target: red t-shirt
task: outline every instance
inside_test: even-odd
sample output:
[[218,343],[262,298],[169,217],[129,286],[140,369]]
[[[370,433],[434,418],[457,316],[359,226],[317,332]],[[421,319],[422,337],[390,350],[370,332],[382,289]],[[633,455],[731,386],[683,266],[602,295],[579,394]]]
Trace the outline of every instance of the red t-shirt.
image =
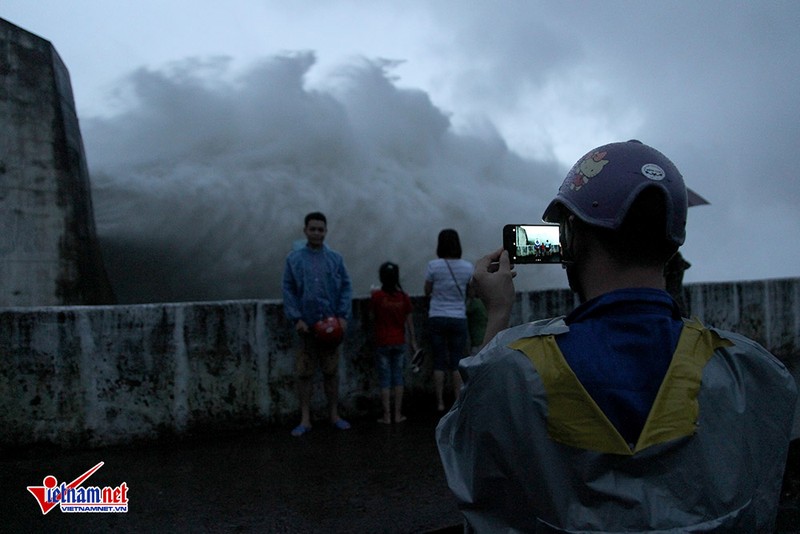
[[410,298],[406,292],[398,291],[391,294],[379,289],[372,292],[371,303],[375,320],[375,328],[376,342],[378,346],[405,344],[405,324],[407,316],[412,312],[412,306]]

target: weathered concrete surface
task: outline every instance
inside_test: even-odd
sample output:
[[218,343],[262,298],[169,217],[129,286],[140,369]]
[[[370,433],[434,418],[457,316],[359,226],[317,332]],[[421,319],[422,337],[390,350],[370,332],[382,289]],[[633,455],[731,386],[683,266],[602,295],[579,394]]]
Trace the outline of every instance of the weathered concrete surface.
[[96,239],[88,172],[68,71],[51,43],[0,18],[0,306],[32,306],[104,304],[113,303],[113,294],[104,269]]
[[[280,301],[231,301],[211,303],[84,307],[18,308],[0,310],[0,423],[3,427],[0,444],[54,443],[66,446],[118,444],[133,440],[216,429],[280,423],[298,414],[294,375],[295,334],[284,318]],[[356,301],[340,363],[340,393],[343,412],[354,418],[372,411],[377,401],[370,326],[362,320],[367,301]],[[429,371],[406,377],[409,402],[431,388]],[[312,401],[317,413],[324,412],[325,398],[319,386]],[[423,331],[424,312],[417,309],[418,331]]]
[[[283,423],[298,416],[294,380],[294,335],[278,301],[231,301],[212,303],[0,309],[0,426],[0,445],[51,443],[68,446],[119,444],[137,440],[196,433],[209,429],[242,428]],[[800,352],[800,279],[723,284],[698,284],[686,289],[692,313],[713,326],[738,330],[762,343],[797,371],[796,359]],[[340,364],[341,409],[347,417],[359,417],[377,411],[377,387],[373,361],[372,329],[368,322],[367,300],[355,300]],[[512,323],[566,313],[576,304],[567,290],[517,294]],[[420,374],[407,374],[407,395],[409,404],[432,394],[430,359]],[[416,330],[425,347],[425,299],[414,299]],[[318,383],[312,403],[317,414],[324,413],[325,399]]]
[[702,318],[709,324],[741,333],[755,340],[767,348],[774,354],[792,366],[797,366],[796,356],[800,355],[800,286],[797,279],[777,279],[760,281],[693,285],[686,288],[686,301],[692,314]]

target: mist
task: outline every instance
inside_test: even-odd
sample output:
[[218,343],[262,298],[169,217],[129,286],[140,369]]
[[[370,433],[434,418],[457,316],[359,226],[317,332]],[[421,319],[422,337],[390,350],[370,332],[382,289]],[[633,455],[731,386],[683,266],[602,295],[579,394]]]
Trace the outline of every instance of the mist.
[[[386,260],[399,263],[402,285],[412,295],[421,294],[426,262],[434,258],[438,231],[452,227],[460,233],[465,259],[472,261],[501,245],[501,228],[506,223],[536,223],[559,186],[564,172],[556,162],[526,160],[512,152],[488,120],[455,130],[447,113],[436,107],[424,91],[399,87],[391,72],[397,65],[391,61],[359,59],[308,82],[317,60],[312,52],[270,56],[237,72],[228,58],[190,59],[155,69],[141,68],[127,75],[116,90],[122,112],[81,121],[90,170],[97,231],[108,273],[120,303],[281,298],[281,280],[286,255],[302,234],[304,214],[321,210],[328,217],[327,245],[343,254],[357,296],[365,296],[378,281],[378,266]],[[559,266],[525,266],[516,280],[518,289],[565,287],[565,278]]]

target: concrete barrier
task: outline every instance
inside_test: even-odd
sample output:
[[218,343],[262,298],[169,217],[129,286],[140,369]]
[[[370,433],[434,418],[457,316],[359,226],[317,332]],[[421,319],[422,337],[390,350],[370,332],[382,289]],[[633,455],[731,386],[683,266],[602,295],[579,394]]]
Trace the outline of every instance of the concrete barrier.
[[51,43],[0,18],[0,176],[0,306],[112,304],[116,301],[104,267],[96,237],[89,176],[68,70]]
[[[3,430],[0,444],[12,447],[44,442],[65,446],[100,446],[202,431],[287,423],[298,416],[293,370],[294,332],[284,319],[281,301],[253,301],[83,307],[0,308],[0,424]],[[795,370],[800,340],[800,278],[763,281],[688,285],[684,291],[690,312],[710,325],[739,331],[762,343]],[[377,388],[367,299],[355,299],[340,366],[341,411],[351,418],[378,412]],[[512,317],[512,324],[569,312],[577,302],[569,290],[518,293]],[[433,402],[429,359],[420,374],[407,374],[407,402]],[[416,329],[425,346],[426,299],[414,298]],[[326,401],[318,383],[312,405],[322,415]]]

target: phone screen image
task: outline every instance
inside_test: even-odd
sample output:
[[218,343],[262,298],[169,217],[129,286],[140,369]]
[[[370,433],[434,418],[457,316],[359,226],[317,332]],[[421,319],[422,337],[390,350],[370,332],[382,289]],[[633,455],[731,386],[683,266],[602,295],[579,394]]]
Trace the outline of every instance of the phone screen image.
[[504,247],[508,252],[512,263],[519,264],[548,263],[561,263],[561,250],[559,240],[559,225],[530,224],[528,225],[506,225],[503,230],[503,241]]

